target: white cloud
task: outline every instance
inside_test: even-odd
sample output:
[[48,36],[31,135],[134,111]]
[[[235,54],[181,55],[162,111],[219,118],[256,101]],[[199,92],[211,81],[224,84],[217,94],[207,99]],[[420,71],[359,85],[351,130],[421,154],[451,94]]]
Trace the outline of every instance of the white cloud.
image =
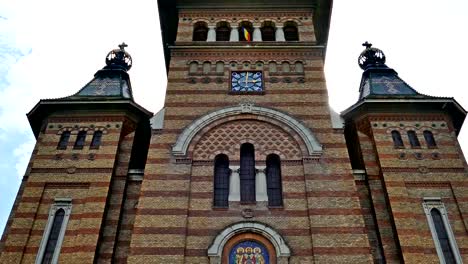
[[13,152],[13,156],[14,156],[16,161],[15,166],[17,173],[18,179],[22,178],[24,174],[30,159],[31,155],[32,152],[35,145],[35,141],[34,139],[30,139],[29,141],[23,143],[16,148],[15,148]]

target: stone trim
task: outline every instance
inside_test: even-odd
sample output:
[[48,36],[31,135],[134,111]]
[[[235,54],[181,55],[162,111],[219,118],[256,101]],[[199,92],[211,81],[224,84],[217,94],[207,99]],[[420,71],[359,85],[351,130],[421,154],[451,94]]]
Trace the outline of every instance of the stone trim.
[[295,131],[300,136],[304,143],[310,156],[320,156],[322,153],[322,146],[318,141],[309,128],[308,128],[299,121],[292,117],[286,114],[276,110],[268,108],[253,105],[252,103],[241,103],[240,105],[221,109],[205,115],[197,119],[184,129],[177,139],[176,143],[172,146],[172,154],[176,156],[183,156],[187,155],[189,145],[193,139],[201,130],[209,125],[209,124],[226,117],[243,114],[252,114],[271,118],[280,122],[286,125]]
[[210,259],[210,263],[214,264],[221,263],[221,259],[224,248],[226,244],[230,239],[236,235],[243,233],[254,233],[262,235],[272,243],[275,249],[277,258],[279,263],[288,263],[288,259],[291,254],[290,248],[286,245],[285,241],[281,235],[271,228],[261,223],[255,222],[241,222],[228,227],[221,231],[216,237],[211,245],[208,249],[208,256]]

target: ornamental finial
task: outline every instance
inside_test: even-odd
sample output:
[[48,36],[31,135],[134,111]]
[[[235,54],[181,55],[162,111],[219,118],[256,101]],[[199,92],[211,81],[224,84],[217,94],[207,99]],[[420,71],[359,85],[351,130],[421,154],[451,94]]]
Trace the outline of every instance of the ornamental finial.
[[386,66],[385,64],[386,58],[384,54],[380,49],[374,48],[373,49],[372,44],[366,41],[366,42],[361,45],[367,48],[360,54],[360,55],[358,59],[358,63],[361,68],[361,69],[365,70],[369,67],[379,67]]
[[125,51],[125,47],[129,47],[128,46],[125,42],[122,42],[122,44],[118,45],[119,49],[115,49],[109,52],[107,56],[106,57],[106,65],[111,68],[119,68],[124,70],[127,71],[131,68],[132,64],[132,59],[129,53]]

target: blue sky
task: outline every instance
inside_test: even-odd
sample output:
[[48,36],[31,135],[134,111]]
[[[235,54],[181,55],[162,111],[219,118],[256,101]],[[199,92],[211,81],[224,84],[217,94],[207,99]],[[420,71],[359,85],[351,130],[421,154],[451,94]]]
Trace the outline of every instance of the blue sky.
[[[156,113],[163,105],[166,82],[156,3],[150,0],[129,1],[125,0],[75,1],[43,0],[9,0],[0,2],[0,233],[4,226],[34,145],[34,139],[25,115],[41,98],[55,98],[72,94],[88,82],[96,71],[104,66],[105,54],[124,40],[129,45],[128,50],[133,58],[134,65],[130,72],[134,95],[138,103]],[[326,63],[326,74],[331,106],[340,112],[354,103],[358,96],[358,87],[362,72],[357,64],[357,58],[363,49],[361,43],[367,40],[383,50],[387,57],[387,65],[395,69],[404,80],[421,93],[432,95],[453,97],[468,110],[467,84],[465,80],[467,75],[468,49],[468,0],[447,0],[443,1],[427,0],[335,0]],[[463,128],[459,137],[463,150],[468,150],[468,129]]]

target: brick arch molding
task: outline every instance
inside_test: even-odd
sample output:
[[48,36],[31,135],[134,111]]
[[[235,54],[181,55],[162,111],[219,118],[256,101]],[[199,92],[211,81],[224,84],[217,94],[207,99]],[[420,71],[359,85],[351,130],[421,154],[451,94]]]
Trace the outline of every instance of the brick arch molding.
[[312,156],[320,156],[322,153],[322,147],[309,128],[296,119],[280,111],[268,108],[256,106],[250,103],[242,103],[241,105],[220,109],[207,114],[197,119],[184,129],[177,139],[176,143],[173,145],[172,150],[173,155],[179,156],[183,156],[187,155],[188,148],[190,143],[198,132],[199,132],[211,123],[223,118],[236,115],[245,114],[251,114],[268,117],[276,120],[286,125],[295,131],[301,138],[305,144],[309,155]]
[[244,233],[252,233],[261,235],[265,238],[273,245],[278,263],[287,263],[289,256],[290,258],[291,253],[290,249],[280,234],[273,229],[261,223],[255,222],[241,222],[230,226],[221,231],[216,237],[208,249],[208,255],[210,258],[210,263],[221,263],[221,259],[223,252],[224,248],[230,239],[237,235]]

